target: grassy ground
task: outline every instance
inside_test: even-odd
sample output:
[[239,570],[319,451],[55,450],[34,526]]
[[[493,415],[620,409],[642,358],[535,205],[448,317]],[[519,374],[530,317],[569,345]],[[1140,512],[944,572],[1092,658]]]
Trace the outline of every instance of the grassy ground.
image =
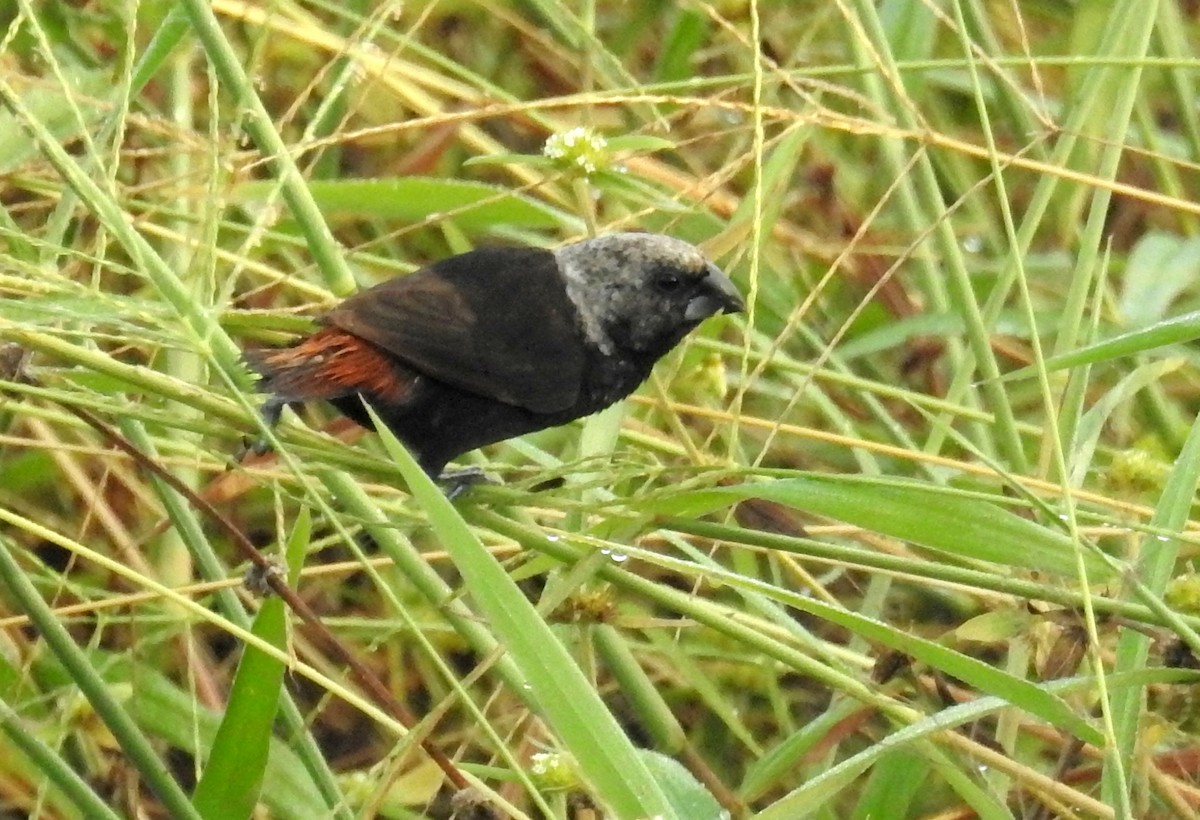
[[[1200,328],[1196,5],[1185,0],[721,2],[255,2],[33,3],[6,4],[0,111],[0,593],[5,616],[0,664],[0,800],[6,816],[403,817],[407,816],[881,818],[1194,817],[1200,810],[1193,688],[1200,647],[1193,568],[1200,532],[1191,515],[1200,462],[1196,349]],[[358,434],[323,406],[285,417],[272,456],[237,461],[244,442],[263,433],[241,346],[284,343],[353,289],[489,241],[552,244],[613,229],[659,230],[702,244],[748,296],[748,313],[706,323],[620,411],[469,456],[504,481],[449,504],[389,439]],[[253,547],[286,562],[290,597],[255,598],[240,587]]]

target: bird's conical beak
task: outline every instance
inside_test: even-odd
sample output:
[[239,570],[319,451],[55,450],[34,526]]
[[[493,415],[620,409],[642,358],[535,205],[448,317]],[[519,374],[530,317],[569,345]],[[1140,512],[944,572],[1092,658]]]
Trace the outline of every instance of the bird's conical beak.
[[687,321],[699,321],[721,312],[726,313],[742,312],[745,308],[744,300],[730,279],[718,268],[710,263],[708,267],[708,274],[702,284],[701,290],[688,304],[685,315]]

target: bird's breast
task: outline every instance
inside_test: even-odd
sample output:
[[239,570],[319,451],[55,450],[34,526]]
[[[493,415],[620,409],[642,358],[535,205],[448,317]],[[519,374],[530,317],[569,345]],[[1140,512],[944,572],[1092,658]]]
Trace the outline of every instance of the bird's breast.
[[653,365],[653,361],[646,362],[618,354],[614,356],[600,355],[593,357],[586,371],[580,397],[588,407],[582,415],[597,412],[627,397],[647,378]]

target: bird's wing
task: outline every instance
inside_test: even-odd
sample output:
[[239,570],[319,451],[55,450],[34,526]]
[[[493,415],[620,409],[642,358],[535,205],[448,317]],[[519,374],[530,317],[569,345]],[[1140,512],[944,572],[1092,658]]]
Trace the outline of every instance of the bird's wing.
[[585,358],[584,341],[553,254],[537,249],[484,249],[442,261],[413,274],[393,279],[350,297],[324,317],[325,321],[384,349],[426,375],[459,388],[545,414],[570,408],[579,398]]

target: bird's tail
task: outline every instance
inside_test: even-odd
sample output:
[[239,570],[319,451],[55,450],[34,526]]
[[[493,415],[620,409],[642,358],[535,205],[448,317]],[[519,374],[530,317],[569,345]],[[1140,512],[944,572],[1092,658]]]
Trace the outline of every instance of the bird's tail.
[[262,348],[243,351],[248,366],[262,377],[258,387],[262,392],[273,394],[275,401],[282,404],[312,400],[332,400],[360,394],[386,402],[403,403],[415,383],[416,374],[378,347],[335,327],[327,327],[287,348]]

